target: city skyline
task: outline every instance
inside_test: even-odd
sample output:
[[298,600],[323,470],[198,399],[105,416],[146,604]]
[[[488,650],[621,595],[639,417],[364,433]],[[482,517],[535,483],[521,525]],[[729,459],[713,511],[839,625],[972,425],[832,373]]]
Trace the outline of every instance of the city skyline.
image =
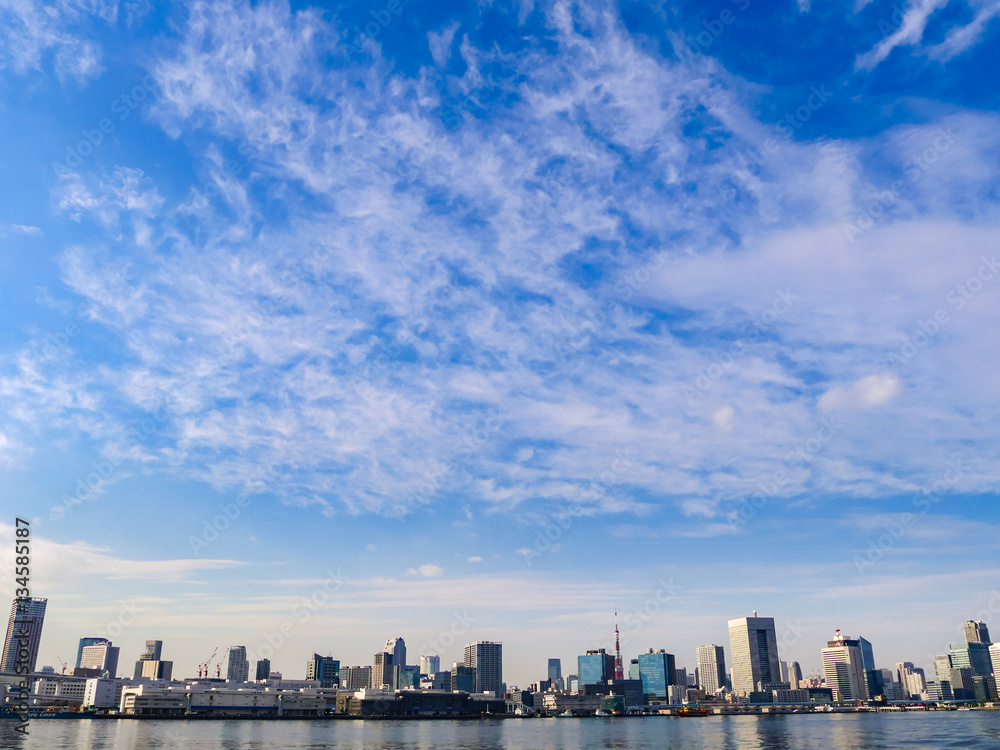
[[[703,687],[730,683],[734,692],[747,695],[757,689],[805,679],[820,679],[844,700],[868,699],[882,691],[881,675],[889,668],[877,666],[871,641],[863,637],[852,639],[835,629],[836,636],[821,651],[819,668],[804,674],[798,662],[780,651],[773,617],[758,617],[756,610],[751,616],[728,621],[730,652],[720,645],[704,644],[697,647],[690,668],[676,652],[650,647],[635,658],[623,648],[627,679],[636,679],[640,670],[645,676],[653,663],[661,688],[644,691],[665,698],[665,686],[683,683],[677,675],[716,671],[722,681],[703,674],[698,684]],[[942,681],[941,659],[947,660],[943,674],[957,677],[955,670],[970,667],[970,676],[993,674],[1000,665],[1000,644],[991,644],[987,622],[966,620],[956,628],[966,640],[949,645],[945,655],[934,654],[930,670],[907,661],[897,661],[893,675],[902,675],[903,664],[919,673],[920,685],[931,682],[924,674],[933,674]],[[296,670],[271,669],[272,645],[263,643],[260,654],[244,645],[230,646],[220,653],[217,647],[205,665],[197,664],[197,676],[209,678],[213,666],[226,673],[226,680],[245,682],[255,671],[259,680],[262,663],[266,673],[279,672],[287,679],[298,679]],[[470,693],[494,690],[509,683],[502,676],[500,642],[480,641],[461,647],[462,657],[454,665],[472,669]],[[383,649],[375,652],[374,666],[360,667],[369,671],[372,685],[385,684],[397,690],[405,687],[401,669],[420,669],[407,663],[405,638],[398,636],[387,638]],[[615,652],[602,646],[577,655],[577,672],[569,677],[599,682],[616,678]],[[195,675],[173,672],[173,661],[161,661],[163,640],[148,640],[135,665],[135,678],[181,679]],[[304,666],[304,679],[320,681],[324,686],[335,684],[337,672],[348,673],[352,659],[314,653]],[[97,659],[114,674],[121,648],[107,639],[84,636],[78,642],[88,661]],[[561,657],[548,657],[544,670],[519,685],[522,689],[534,681],[549,679],[560,669]],[[412,657],[421,665],[441,664],[441,654],[422,654]],[[8,631],[13,627],[17,615],[15,599]],[[36,624],[34,635],[37,644],[41,624]],[[617,627],[611,642],[617,643]]]
[[[731,646],[726,623],[757,611],[774,618],[779,658],[819,674],[821,648],[836,630],[873,643],[880,668],[907,661],[933,675],[938,654],[982,660],[955,625],[971,618],[1000,629],[1000,439],[1000,258],[1000,97],[991,72],[1000,62],[1000,19],[979,0],[755,3],[748,0],[638,4],[528,0],[519,4],[319,3],[24,3],[0,9],[0,301],[0,597],[14,597],[21,557],[29,557],[31,595],[49,600],[39,664],[72,664],[82,636],[112,640],[125,672],[152,636],[170,647],[136,668],[193,675],[215,648],[273,646],[273,670],[298,672],[315,653],[368,666],[386,638],[404,636],[414,665],[421,649],[461,663],[465,643],[503,642],[505,681],[539,680],[550,657],[570,668],[586,650],[614,651],[610,613],[618,611],[623,655],[664,648],[691,672],[699,645]],[[16,517],[30,522],[30,555],[14,554]]]

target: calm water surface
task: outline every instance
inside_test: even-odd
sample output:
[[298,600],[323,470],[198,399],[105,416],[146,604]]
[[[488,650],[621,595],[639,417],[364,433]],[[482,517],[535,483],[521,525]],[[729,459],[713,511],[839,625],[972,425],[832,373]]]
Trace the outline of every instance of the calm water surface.
[[894,750],[898,748],[936,750],[947,748],[1000,750],[1000,711],[861,715],[799,715],[764,717],[742,716],[677,719],[664,717],[401,722],[397,721],[131,721],[96,720],[32,720],[28,739],[15,735],[13,721],[0,722],[0,747],[46,750],[328,750],[360,749],[371,750],[540,750],[618,748],[633,750],[648,748],[675,750]]

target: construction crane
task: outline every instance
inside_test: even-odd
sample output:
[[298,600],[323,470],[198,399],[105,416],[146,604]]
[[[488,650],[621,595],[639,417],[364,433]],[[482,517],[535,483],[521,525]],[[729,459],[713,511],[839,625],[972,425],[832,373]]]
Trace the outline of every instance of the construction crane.
[[230,649],[227,647],[226,651],[220,659],[219,663],[216,667],[216,679],[221,679],[221,666],[222,662],[226,657]]
[[57,656],[57,661],[61,664],[62,668],[62,673],[64,676],[68,667],[68,663]]
[[219,647],[215,647],[212,654],[206,662],[198,664],[198,675],[199,679],[203,677],[208,679],[209,675],[209,665],[216,655]]

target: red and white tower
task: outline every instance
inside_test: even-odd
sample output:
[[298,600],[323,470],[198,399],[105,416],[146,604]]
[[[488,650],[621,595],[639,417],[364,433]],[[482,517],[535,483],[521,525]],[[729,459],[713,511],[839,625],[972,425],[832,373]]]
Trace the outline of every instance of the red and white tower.
[[622,659],[620,650],[619,635],[619,631],[617,623],[617,611],[615,611],[615,680],[623,680],[624,678]]

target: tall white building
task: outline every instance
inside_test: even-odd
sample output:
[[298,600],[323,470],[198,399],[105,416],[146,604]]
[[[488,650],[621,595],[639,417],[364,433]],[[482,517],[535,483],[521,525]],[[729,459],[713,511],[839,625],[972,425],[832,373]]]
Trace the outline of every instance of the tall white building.
[[756,617],[756,611],[753,616],[729,621],[729,633],[732,662],[732,687],[737,696],[760,690],[769,691],[774,686],[780,684],[780,669],[774,622],[773,618]]
[[916,696],[918,699],[926,690],[926,682],[924,669],[915,667],[912,662],[901,662],[896,664],[898,679],[903,694],[902,699],[907,700]]
[[701,688],[709,695],[716,694],[725,689],[726,679],[726,674],[724,648],[718,645],[710,644],[697,647],[698,674]]
[[233,646],[229,648],[227,675],[227,680],[233,682],[247,682],[249,678],[249,662],[247,658],[245,646]]
[[989,647],[989,652],[991,660],[993,674],[995,675],[997,680],[1000,681],[1000,644],[994,644]]
[[837,629],[835,639],[828,642],[828,647],[822,650],[822,659],[826,686],[832,690],[834,701],[853,701],[870,699],[860,642],[843,635]]

